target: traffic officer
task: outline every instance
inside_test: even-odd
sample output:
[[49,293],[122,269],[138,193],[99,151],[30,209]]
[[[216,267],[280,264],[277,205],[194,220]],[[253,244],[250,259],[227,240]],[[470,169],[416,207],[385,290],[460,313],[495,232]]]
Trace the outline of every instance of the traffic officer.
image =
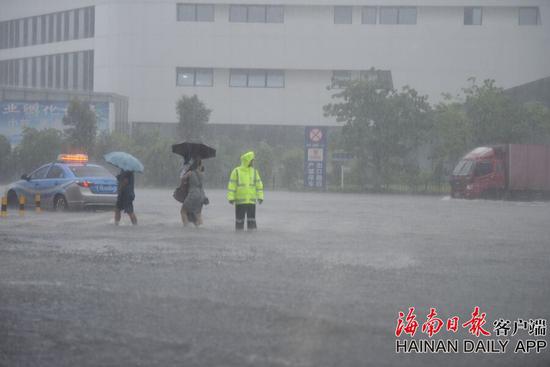
[[261,204],[264,198],[263,185],[260,175],[257,169],[253,167],[255,156],[254,152],[250,151],[241,156],[241,165],[233,169],[230,176],[228,187],[227,198],[230,204],[235,204],[235,227],[238,232],[244,229],[245,215],[247,219],[247,230],[253,230],[257,229],[255,212],[256,210],[256,202]]

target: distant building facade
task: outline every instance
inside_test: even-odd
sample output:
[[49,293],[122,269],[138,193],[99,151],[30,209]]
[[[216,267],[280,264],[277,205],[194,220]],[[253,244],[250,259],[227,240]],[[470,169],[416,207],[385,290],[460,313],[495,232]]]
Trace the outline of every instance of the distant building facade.
[[128,121],[137,123],[176,123],[175,103],[183,95],[197,94],[212,111],[211,124],[274,125],[335,125],[336,121],[323,115],[322,106],[328,103],[342,81],[360,78],[379,81],[397,88],[408,85],[429,96],[432,102],[440,100],[442,93],[457,94],[470,77],[495,79],[498,85],[507,88],[550,76],[550,0],[367,0],[333,1],[321,0],[243,1],[91,0],[3,0],[0,15],[0,86],[108,93],[129,96]]

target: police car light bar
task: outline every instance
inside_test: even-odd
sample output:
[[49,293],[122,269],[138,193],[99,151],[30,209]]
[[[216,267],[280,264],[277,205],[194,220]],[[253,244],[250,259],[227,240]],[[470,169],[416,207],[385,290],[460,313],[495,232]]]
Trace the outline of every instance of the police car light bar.
[[72,163],[87,163],[88,161],[88,156],[85,154],[59,154],[57,160],[61,162]]

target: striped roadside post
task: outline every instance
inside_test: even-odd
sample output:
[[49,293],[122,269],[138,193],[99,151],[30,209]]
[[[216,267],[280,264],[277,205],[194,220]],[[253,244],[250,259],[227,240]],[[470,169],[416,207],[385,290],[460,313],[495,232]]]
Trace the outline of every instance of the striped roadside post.
[[36,213],[41,213],[41,199],[40,194],[35,194],[35,209]]
[[25,207],[26,199],[25,195],[21,195],[19,198],[19,214],[20,216],[24,216],[25,214]]
[[7,217],[7,198],[6,196],[2,196],[1,201],[1,206],[0,217]]

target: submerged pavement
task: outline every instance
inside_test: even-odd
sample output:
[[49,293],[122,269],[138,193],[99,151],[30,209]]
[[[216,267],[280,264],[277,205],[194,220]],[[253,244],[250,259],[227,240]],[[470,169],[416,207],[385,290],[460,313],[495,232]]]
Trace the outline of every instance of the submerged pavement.
[[[8,218],[0,218],[0,366],[425,366],[550,366],[550,347],[537,354],[513,353],[511,345],[505,354],[462,353],[442,354],[395,353],[397,314],[414,305],[419,326],[414,339],[430,339],[421,329],[431,306],[442,320],[459,315],[461,324],[469,319],[475,306],[487,314],[485,327],[493,336],[476,338],[461,326],[456,334],[444,329],[431,339],[479,340],[494,339],[494,319],[550,319],[550,203],[453,200],[435,197],[266,192],[266,201],[258,209],[258,233],[235,233],[233,229],[233,207],[226,203],[223,191],[208,191],[211,203],[204,211],[205,226],[199,229],[181,227],[178,207],[169,190],[137,190],[136,211],[140,225],[132,227],[127,216],[120,227],[113,226],[112,212],[28,213],[22,219],[13,211]],[[523,330],[509,340],[512,346],[518,339],[535,339]],[[403,333],[399,340],[412,339]]]

